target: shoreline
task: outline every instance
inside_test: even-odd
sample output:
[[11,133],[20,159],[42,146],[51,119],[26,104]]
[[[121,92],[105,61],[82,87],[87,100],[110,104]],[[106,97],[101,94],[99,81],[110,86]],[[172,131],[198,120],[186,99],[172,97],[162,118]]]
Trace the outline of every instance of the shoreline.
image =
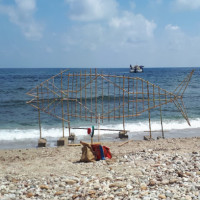
[[126,145],[118,146],[124,142],[102,142],[102,144],[108,146],[114,158],[107,160],[99,161],[92,163],[83,163],[79,162],[81,155],[81,146],[73,147],[68,146],[55,148],[38,148],[26,149],[0,150],[0,180],[2,184],[0,186],[0,199],[4,200],[9,199],[100,199],[114,199],[118,197],[118,199],[177,199],[196,199],[200,198],[200,137],[195,137],[191,138],[173,138],[154,140],[150,141],[138,140],[129,141]]
[[[14,139],[4,140],[0,140],[0,150],[3,149],[7,150],[12,149],[26,149],[37,148],[39,136],[38,132],[37,137],[31,138],[24,138]],[[199,137],[200,135],[200,128],[188,128],[186,129],[185,129],[164,130],[164,135],[166,139],[175,138],[184,138]],[[110,133],[106,133],[100,134],[100,142],[118,142],[122,141],[118,138],[118,132],[114,132]],[[129,140],[134,140],[138,141],[139,140],[143,140],[143,136],[147,136],[150,134],[146,131],[141,131],[139,132],[128,132]],[[60,136],[54,137],[49,136],[43,137],[47,139],[47,147],[57,147],[57,141],[61,136],[62,138],[62,132],[60,132]],[[85,132],[85,135],[76,135],[76,139],[75,143],[79,143],[81,139],[82,140],[88,142],[90,142],[90,136],[88,136]],[[156,140],[158,138],[156,137],[161,137],[162,135],[161,131],[155,131],[157,132],[152,131],[152,138]],[[94,142],[98,141],[97,131],[96,130],[94,137]],[[67,133],[66,135],[65,133],[66,137],[68,137]]]

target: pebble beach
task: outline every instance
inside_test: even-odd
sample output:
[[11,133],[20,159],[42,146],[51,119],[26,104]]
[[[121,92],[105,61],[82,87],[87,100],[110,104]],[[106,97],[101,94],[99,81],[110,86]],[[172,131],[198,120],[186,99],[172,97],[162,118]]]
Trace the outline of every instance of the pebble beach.
[[130,141],[125,144],[122,142],[105,142],[101,144],[110,148],[113,158],[108,160],[104,160],[88,163],[84,163],[80,162],[81,154],[81,146],[70,146],[50,148],[17,149],[11,150],[0,150],[0,200],[37,199],[84,199],[106,200],[119,199],[139,199],[148,200],[163,199],[172,200],[170,199],[185,200],[200,199],[200,137],[193,138],[163,139],[148,141]]

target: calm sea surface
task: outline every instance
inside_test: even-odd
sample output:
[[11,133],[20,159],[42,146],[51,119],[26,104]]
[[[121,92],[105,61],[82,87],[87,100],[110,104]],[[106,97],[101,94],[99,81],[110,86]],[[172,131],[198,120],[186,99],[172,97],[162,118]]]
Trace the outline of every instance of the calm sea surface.
[[[59,73],[62,69],[55,68],[45,69],[5,69],[1,68],[0,71],[0,148],[19,148],[36,147],[38,138],[39,138],[38,117],[38,112],[32,107],[25,102],[31,99],[25,94],[27,92],[38,84],[54,75]],[[163,106],[163,119],[165,134],[166,137],[185,137],[200,136],[200,68],[148,68],[144,68],[144,73],[129,73],[129,68],[124,68],[110,69],[97,69],[98,72],[106,74],[111,74],[135,77],[140,77],[154,84],[158,85],[162,88],[172,93],[177,86],[193,69],[196,69],[185,93],[183,99],[191,124],[190,128],[187,123],[175,106],[170,104]],[[42,113],[41,115],[42,129],[42,136],[48,139],[48,145],[53,146],[55,145],[57,139],[62,136],[62,122],[54,118]],[[135,139],[140,139],[145,135],[148,128],[148,119],[146,114],[134,119],[126,121],[126,129],[130,130],[129,137]],[[159,110],[155,109],[152,113],[152,130],[159,131],[152,134],[154,137],[161,135],[160,130],[161,128]],[[122,120],[120,121],[111,121],[101,124],[101,128],[109,128],[122,129]],[[101,139],[114,140],[118,134],[116,132],[101,132]],[[73,132],[77,135],[78,139],[87,139],[87,134],[85,130],[74,130]],[[76,119],[71,123],[77,126],[83,126],[87,127],[87,123]],[[81,71],[84,72],[89,69],[70,69],[72,73]]]

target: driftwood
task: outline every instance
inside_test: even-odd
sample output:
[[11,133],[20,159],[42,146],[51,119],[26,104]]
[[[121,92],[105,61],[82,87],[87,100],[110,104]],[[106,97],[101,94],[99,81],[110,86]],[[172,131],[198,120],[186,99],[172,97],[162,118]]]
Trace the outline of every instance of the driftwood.
[[134,141],[132,140],[128,140],[128,141],[121,143],[123,144],[118,145],[118,147],[120,147],[128,143]]

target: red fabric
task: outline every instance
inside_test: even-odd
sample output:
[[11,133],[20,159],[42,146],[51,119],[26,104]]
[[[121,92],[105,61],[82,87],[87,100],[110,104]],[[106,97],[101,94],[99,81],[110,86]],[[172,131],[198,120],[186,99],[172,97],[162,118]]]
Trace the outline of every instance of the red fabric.
[[101,160],[101,154],[99,146],[101,145],[97,144],[94,144],[92,145],[91,145],[96,157],[96,160]]
[[[95,144],[91,145],[96,157],[96,160],[101,160],[101,158],[100,145],[98,144]],[[107,158],[111,159],[112,157],[111,153],[109,148],[105,146],[103,146],[104,156]]]
[[111,153],[109,148],[105,146],[103,146],[104,156],[107,158],[111,159],[112,157]]
[[91,132],[91,128],[88,128],[87,131],[88,134],[92,133]]

